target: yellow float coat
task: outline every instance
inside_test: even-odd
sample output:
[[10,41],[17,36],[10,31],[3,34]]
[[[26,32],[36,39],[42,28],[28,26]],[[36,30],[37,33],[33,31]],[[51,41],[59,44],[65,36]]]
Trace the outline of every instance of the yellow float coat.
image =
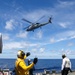
[[15,65],[16,75],[29,75],[29,71],[34,65],[34,63],[31,64],[27,66],[24,60],[25,59],[17,58],[17,61],[16,59]]

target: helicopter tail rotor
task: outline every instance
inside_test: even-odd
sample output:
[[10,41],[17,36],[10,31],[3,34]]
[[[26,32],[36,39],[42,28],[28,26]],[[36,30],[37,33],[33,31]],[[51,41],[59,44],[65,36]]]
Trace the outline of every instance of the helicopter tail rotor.
[[52,23],[52,15],[49,19],[49,23]]
[[49,21],[49,23],[52,23],[52,20],[51,22],[52,18],[50,18]]

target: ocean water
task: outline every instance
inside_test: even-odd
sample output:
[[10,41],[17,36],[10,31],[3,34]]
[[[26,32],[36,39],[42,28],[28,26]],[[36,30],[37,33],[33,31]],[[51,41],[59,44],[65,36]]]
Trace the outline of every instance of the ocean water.
[[[62,59],[39,59],[37,63],[34,67],[35,67],[35,72],[34,70],[35,73],[42,72],[46,69],[47,70],[51,70],[49,71],[56,70],[58,72],[60,72],[61,69]],[[5,69],[3,68],[8,68],[12,71],[14,69],[15,61],[17,59],[0,59],[0,68]],[[75,59],[71,59],[72,66],[72,70],[75,70]],[[27,65],[28,60],[25,60],[25,61]],[[33,60],[32,59],[32,61],[33,61]]]

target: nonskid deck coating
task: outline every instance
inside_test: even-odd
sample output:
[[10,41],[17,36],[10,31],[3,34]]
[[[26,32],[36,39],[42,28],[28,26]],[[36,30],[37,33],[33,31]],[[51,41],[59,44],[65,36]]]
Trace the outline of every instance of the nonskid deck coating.
[[[52,73],[48,74],[42,73],[37,73],[33,75],[61,75],[61,73]],[[68,73],[68,75],[75,75],[75,71]]]

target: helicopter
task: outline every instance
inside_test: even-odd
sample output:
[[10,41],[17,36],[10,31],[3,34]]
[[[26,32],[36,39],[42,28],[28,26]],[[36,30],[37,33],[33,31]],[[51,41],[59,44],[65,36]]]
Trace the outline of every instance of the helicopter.
[[33,31],[38,28],[42,28],[41,27],[50,23],[52,23],[51,19],[52,21],[52,17],[50,17],[48,21],[49,22],[41,23],[33,23],[29,21],[24,18],[22,20],[27,22],[31,24],[31,25],[28,26],[23,29],[25,30],[26,28],[26,31]]

